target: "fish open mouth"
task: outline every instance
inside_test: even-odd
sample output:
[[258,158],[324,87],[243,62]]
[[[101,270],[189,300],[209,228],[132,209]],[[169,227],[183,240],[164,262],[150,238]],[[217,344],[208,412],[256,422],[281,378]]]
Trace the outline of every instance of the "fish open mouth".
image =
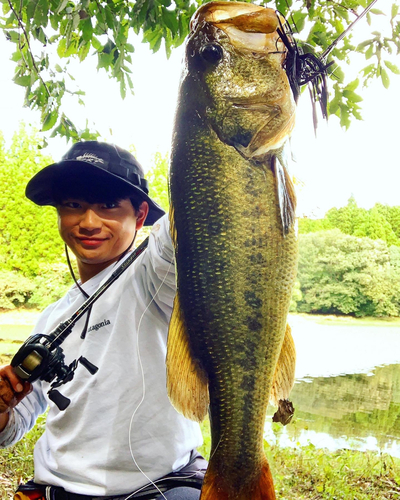
[[209,23],[222,30],[227,34],[233,46],[239,50],[262,54],[271,53],[283,53],[282,61],[286,52],[285,46],[281,41],[277,32],[280,22],[279,18],[275,10],[257,5],[241,2],[212,2],[202,6],[196,13],[192,19],[190,27],[193,33],[202,23]]
[[283,66],[288,51],[277,31],[283,21],[274,9],[243,2],[211,2],[199,7],[191,22],[191,38],[196,41],[193,45],[201,56],[204,67],[215,67],[225,56],[229,61],[230,53],[221,47],[229,45],[221,42],[226,37],[235,53],[250,59],[268,60],[264,66],[264,82],[271,81],[270,85],[260,85],[258,80],[249,80],[243,96],[239,96],[229,83],[218,86],[219,97],[224,99],[226,105],[219,108],[213,119],[209,117],[213,129],[222,141],[234,146],[245,158],[260,159],[270,151],[281,147],[291,133],[294,126],[294,106],[289,85],[284,83],[287,79]]

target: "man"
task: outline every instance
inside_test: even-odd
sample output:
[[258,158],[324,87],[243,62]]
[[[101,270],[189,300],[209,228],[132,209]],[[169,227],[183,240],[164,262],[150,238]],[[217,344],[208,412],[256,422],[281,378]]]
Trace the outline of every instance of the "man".
[[130,253],[137,232],[145,225],[153,225],[147,248],[138,258],[94,304],[88,314],[79,320],[62,345],[66,365],[83,356],[99,369],[94,375],[79,364],[72,380],[59,388],[60,392],[71,400],[67,410],[61,411],[48,397],[49,384],[39,380],[32,385],[20,381],[10,366],[0,368],[0,446],[8,446],[16,442],[33,426],[38,415],[49,407],[45,431],[35,447],[35,479],[15,498],[34,497],[29,491],[39,489],[54,500],[89,500],[95,497],[199,499],[199,489],[186,487],[173,488],[161,495],[156,489],[153,496],[141,497],[143,487],[154,488],[154,483],[172,472],[175,478],[166,483],[169,488],[177,478],[201,478],[206,462],[194,452],[202,440],[198,425],[178,414],[169,402],[166,391],[165,363],[167,330],[175,292],[173,251],[169,235],[168,219],[161,208],[148,196],[148,187],[140,165],[131,154],[115,146],[91,141],[75,144],[61,161],[43,169],[30,180],[26,189],[26,196],[38,205],[51,205],[57,208],[60,235],[68,248],[75,254],[80,278],[62,299],[48,307],[41,315],[33,333],[49,333],[61,322],[69,318],[98,288]]

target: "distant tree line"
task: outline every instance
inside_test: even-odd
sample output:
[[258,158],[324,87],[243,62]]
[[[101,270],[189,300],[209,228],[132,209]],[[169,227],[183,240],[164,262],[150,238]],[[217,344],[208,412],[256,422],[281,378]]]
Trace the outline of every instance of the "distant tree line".
[[389,247],[390,245],[400,246],[400,206],[388,206],[377,203],[374,207],[368,210],[358,207],[355,199],[352,195],[348,201],[347,206],[339,208],[333,208],[328,211],[323,219],[311,219],[304,217],[299,220],[299,232],[303,234],[334,229],[339,229],[342,233],[358,237],[367,237],[375,240],[379,239],[385,241]]
[[[357,316],[400,316],[400,207],[391,207],[378,204],[369,210],[359,208],[352,196],[346,207],[330,209],[324,218],[314,220],[305,218],[299,219],[299,263],[298,278],[293,293],[291,310],[300,312],[330,314],[349,314]],[[58,234],[56,210],[51,207],[38,207],[24,197],[26,182],[39,170],[53,161],[42,149],[43,143],[38,133],[20,126],[8,148],[0,133],[0,181],[2,188],[0,195],[0,310],[24,306],[42,308],[61,297],[72,283],[65,258],[63,244]],[[169,203],[167,182],[168,162],[167,155],[156,153],[146,175],[150,183],[152,197],[167,211]]]
[[358,207],[354,197],[350,197],[346,207],[330,209],[323,219],[300,218],[299,222],[299,257],[298,282],[292,302],[292,311],[328,314],[349,314],[357,316],[400,316],[400,206],[391,207],[379,204],[368,210]]

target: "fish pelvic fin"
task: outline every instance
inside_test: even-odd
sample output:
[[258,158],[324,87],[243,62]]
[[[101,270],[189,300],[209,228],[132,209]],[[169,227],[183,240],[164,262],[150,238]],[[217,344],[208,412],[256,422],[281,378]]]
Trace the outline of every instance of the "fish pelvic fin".
[[204,419],[207,413],[209,404],[208,387],[208,378],[204,371],[192,356],[190,348],[188,335],[181,310],[179,299],[179,294],[177,293],[174,300],[174,305],[169,327],[167,347],[167,357],[166,361],[167,371],[167,391],[171,402],[175,408],[187,418],[195,421],[200,422]]
[[227,479],[223,474],[219,474],[214,471],[211,462],[208,468],[205,476],[201,492],[200,500],[276,500],[275,492],[272,475],[266,458],[262,465],[260,472],[253,481],[249,481],[239,490],[235,490],[231,484],[229,484]]
[[287,324],[284,339],[276,368],[274,374],[273,382],[270,399],[275,406],[278,406],[280,400],[287,400],[294,384],[295,376],[296,353],[294,341],[291,332],[290,324]]
[[287,169],[287,164],[282,155],[282,152],[274,157],[273,163],[276,181],[276,185],[281,218],[283,229],[283,234],[286,235],[289,231],[294,222],[297,200],[294,186]]

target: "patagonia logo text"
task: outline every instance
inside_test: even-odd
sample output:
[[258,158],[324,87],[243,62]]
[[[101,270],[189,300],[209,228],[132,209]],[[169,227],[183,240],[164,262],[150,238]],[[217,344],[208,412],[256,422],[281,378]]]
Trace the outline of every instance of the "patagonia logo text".
[[96,331],[101,328],[105,326],[110,324],[110,321],[106,319],[99,323],[98,323],[89,327],[88,332],[95,331]]

